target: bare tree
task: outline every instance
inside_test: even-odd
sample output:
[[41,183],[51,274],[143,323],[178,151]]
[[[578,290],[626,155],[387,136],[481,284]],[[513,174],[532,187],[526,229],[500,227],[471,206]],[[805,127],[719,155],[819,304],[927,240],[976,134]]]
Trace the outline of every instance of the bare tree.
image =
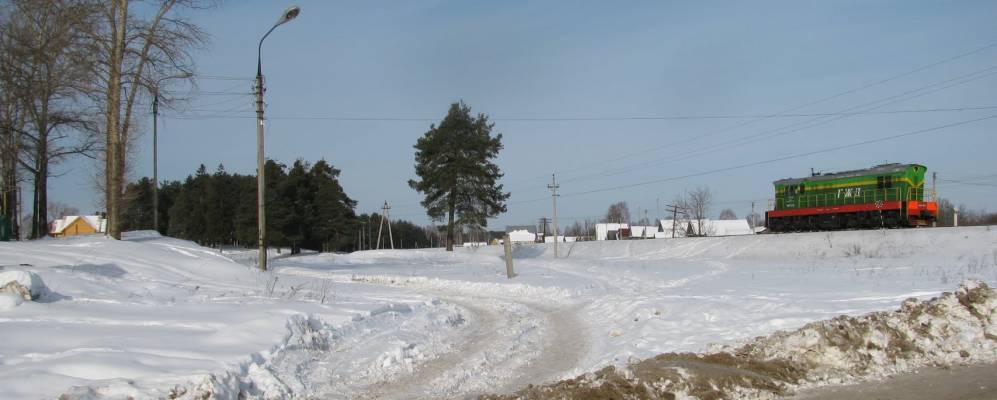
[[92,26],[96,18],[95,7],[85,1],[67,0],[15,0],[10,3],[2,27],[4,40],[3,51],[6,61],[4,76],[10,80],[4,86],[19,104],[23,124],[18,124],[17,141],[18,165],[32,176],[33,187],[31,237],[36,238],[48,234],[47,204],[48,200],[47,180],[52,175],[51,166],[71,155],[88,154],[93,150],[95,142],[91,136],[82,133],[88,123],[86,106],[80,102],[84,97],[84,88],[92,79],[90,66],[93,55],[87,50],[88,44],[83,32]]
[[15,76],[15,68],[17,64],[12,62],[13,43],[7,29],[13,6],[0,7],[0,60],[0,94],[0,150],[0,201],[3,205],[0,209],[0,214],[10,217],[16,237],[20,238],[20,229],[21,221],[17,221],[17,200],[18,186],[21,181],[18,165],[18,157],[21,152],[21,134],[24,130],[25,123],[24,118],[23,105],[17,92],[19,88],[19,83]]
[[698,187],[691,191],[687,192],[680,202],[681,206],[687,213],[694,230],[693,234],[699,236],[707,236],[711,234],[707,221],[709,215],[711,210],[714,196],[713,192],[707,187]]
[[80,211],[78,208],[70,206],[64,203],[58,202],[49,202],[47,209],[48,215],[57,218],[61,218],[67,216],[80,215]]
[[728,208],[726,208],[720,212],[719,217],[720,220],[736,220],[737,218],[736,214],[732,209]]
[[129,15],[130,0],[113,0],[103,4],[104,21],[93,33],[95,53],[103,55],[97,71],[101,77],[101,89],[95,92],[103,105],[106,118],[104,128],[105,134],[104,163],[105,201],[108,217],[108,235],[120,239],[120,224],[123,207],[123,190],[128,167],[127,154],[133,132],[133,114],[139,99],[154,91],[161,93],[161,98],[170,99],[157,87],[170,81],[189,80],[193,84],[194,68],[191,49],[201,46],[207,38],[200,28],[175,12],[176,8],[209,6],[211,2],[199,2],[195,0],[161,0],[149,19]]
[[604,219],[603,222],[614,223],[628,223],[630,220],[630,215],[628,206],[626,202],[620,201],[610,206]]

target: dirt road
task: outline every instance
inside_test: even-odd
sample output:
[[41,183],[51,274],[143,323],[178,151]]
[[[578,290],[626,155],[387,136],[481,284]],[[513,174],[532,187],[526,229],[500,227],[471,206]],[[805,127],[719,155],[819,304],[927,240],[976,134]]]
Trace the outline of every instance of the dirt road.
[[826,387],[804,391],[789,399],[794,400],[829,400],[852,399],[887,400],[990,400],[997,399],[997,364],[983,364],[981,365],[959,366],[948,368],[928,368],[913,374],[899,376],[880,381],[870,382],[854,385]]

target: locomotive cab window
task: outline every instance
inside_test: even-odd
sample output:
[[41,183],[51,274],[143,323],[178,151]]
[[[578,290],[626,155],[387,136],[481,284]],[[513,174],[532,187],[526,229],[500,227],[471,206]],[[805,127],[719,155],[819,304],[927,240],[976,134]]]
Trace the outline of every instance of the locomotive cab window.
[[893,181],[893,177],[891,176],[886,176],[885,179],[885,187],[888,188],[892,188]]
[[885,178],[882,176],[878,176],[877,179],[876,189],[883,189],[884,187],[885,182]]

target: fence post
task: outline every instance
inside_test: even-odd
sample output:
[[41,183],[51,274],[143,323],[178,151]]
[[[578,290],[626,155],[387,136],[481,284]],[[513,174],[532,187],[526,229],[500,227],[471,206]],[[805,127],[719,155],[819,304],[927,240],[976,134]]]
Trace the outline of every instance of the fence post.
[[515,275],[513,268],[512,248],[511,237],[508,233],[505,237],[503,242],[505,258],[507,270],[507,277],[510,279],[514,277]]

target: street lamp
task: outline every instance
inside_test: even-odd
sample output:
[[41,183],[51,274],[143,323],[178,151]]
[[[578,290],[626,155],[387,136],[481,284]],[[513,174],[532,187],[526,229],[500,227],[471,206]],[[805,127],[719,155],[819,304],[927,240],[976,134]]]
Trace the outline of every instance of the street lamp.
[[296,18],[300,12],[300,8],[296,6],[291,6],[284,11],[278,20],[266,33],[260,40],[258,48],[258,68],[256,78],[257,133],[258,183],[258,226],[259,266],[264,272],[267,268],[267,252],[265,240],[265,199],[264,146],[264,111],[263,92],[264,94],[261,56],[262,44],[269,34],[277,27]]

